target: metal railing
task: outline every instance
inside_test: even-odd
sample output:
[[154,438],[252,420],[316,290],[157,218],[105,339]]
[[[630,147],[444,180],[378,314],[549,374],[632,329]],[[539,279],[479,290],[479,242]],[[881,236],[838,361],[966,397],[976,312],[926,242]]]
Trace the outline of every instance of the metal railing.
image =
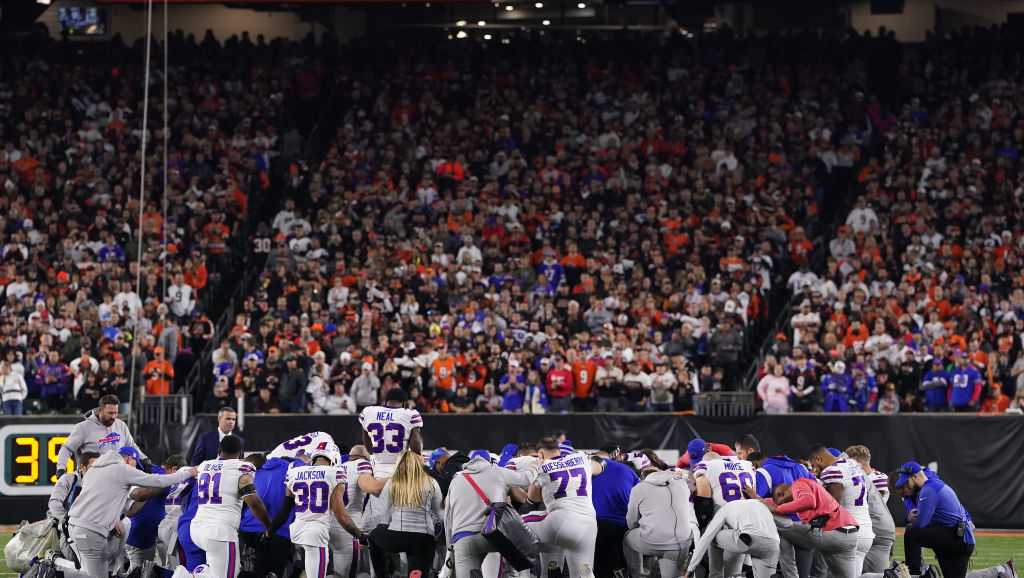
[[694,404],[696,415],[704,417],[751,417],[755,415],[756,407],[753,392],[706,392],[695,395]]

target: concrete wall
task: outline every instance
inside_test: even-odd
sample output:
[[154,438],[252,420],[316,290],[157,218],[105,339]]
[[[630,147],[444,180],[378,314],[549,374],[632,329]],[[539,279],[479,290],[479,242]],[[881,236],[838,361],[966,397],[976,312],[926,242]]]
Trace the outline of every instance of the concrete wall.
[[857,0],[850,5],[849,21],[852,27],[859,32],[870,31],[874,34],[882,26],[895,33],[897,40],[904,42],[922,42],[925,38],[926,32],[935,28],[936,0],[905,0],[904,13],[899,15],[875,15],[871,13],[870,0]]
[[[169,29],[186,31],[201,40],[207,29],[211,29],[221,42],[232,35],[247,31],[253,39],[262,34],[269,40],[274,38],[301,39],[311,32],[319,37],[325,30],[320,24],[302,21],[297,14],[286,12],[269,12],[227,7],[223,5],[210,4],[206,5],[171,5],[169,11]],[[146,35],[146,11],[137,7],[122,5],[107,5],[109,34],[121,34],[128,44]],[[344,41],[363,35],[365,29],[365,21],[361,11],[337,7],[333,21],[340,39]],[[54,37],[60,36],[57,24],[57,7],[73,0],[55,0],[49,9],[37,21],[46,25]],[[158,38],[163,34],[163,5],[158,0],[154,5],[153,28]],[[78,5],[86,5],[88,1],[74,1]]]
[[[1024,0],[906,0],[904,11],[902,15],[872,15],[870,9],[870,0],[857,0],[849,6],[849,21],[854,28],[861,32],[868,30],[876,32],[880,25],[894,31],[898,40],[905,42],[918,42],[923,40],[926,32],[932,30],[947,32],[967,26],[986,26],[1005,23],[1009,13],[1024,12]],[[937,22],[936,14],[942,13]],[[935,27],[941,23],[941,30]]]

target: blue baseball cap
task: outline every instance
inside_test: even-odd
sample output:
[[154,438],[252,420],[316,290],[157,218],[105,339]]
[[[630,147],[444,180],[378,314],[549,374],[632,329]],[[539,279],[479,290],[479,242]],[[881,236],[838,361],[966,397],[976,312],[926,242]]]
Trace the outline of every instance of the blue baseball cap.
[[575,452],[575,449],[572,444],[571,440],[566,440],[559,444],[560,457],[564,457],[569,455]]
[[837,457],[838,458],[841,454],[842,453],[839,449],[830,447],[826,449],[833,457]]
[[433,468],[438,460],[443,457],[447,456],[449,453],[447,449],[442,447],[434,450],[430,455],[428,459],[428,467]]
[[482,449],[478,449],[470,452],[468,456],[470,460],[481,458],[489,462],[491,461],[491,453],[487,450]]
[[920,464],[915,461],[908,461],[901,466],[898,471],[900,475],[895,484],[895,488],[901,488],[906,485],[909,478],[925,469]]
[[119,449],[119,453],[121,456],[125,456],[133,458],[137,462],[141,462],[143,458],[140,453],[135,447],[125,446]]
[[687,447],[687,452],[689,455],[691,463],[695,463],[702,459],[707,450],[707,445],[705,441],[699,438],[690,441]]

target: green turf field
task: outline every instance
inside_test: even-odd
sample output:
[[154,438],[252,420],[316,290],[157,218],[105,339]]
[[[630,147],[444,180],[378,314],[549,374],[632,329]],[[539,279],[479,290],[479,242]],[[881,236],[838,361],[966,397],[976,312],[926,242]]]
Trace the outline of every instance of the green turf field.
[[[1024,563],[1024,533],[1013,536],[1004,535],[990,536],[979,536],[977,549],[972,560],[973,568],[980,569],[1000,564],[1017,555],[1018,562]],[[0,562],[0,578],[9,578],[16,575],[10,572],[5,563]],[[12,537],[10,533],[0,534],[0,551]],[[902,541],[897,539],[896,558],[903,559]],[[926,556],[927,561],[934,563],[934,559],[930,556]]]

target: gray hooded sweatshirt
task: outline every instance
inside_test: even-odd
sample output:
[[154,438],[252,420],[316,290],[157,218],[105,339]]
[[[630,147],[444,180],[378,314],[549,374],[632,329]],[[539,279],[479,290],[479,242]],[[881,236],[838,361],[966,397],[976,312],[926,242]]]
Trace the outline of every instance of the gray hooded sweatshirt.
[[69,511],[69,524],[91,530],[105,536],[111,532],[116,521],[120,518],[130,490],[133,486],[164,488],[186,480],[191,476],[192,468],[181,468],[178,472],[169,475],[147,474],[125,463],[120,454],[111,452],[105,454],[96,460],[86,473],[82,481],[82,490]]
[[74,427],[58,454],[57,466],[59,470],[66,470],[68,458],[74,458],[78,452],[91,451],[103,454],[110,452],[116,452],[125,446],[137,448],[145,459],[146,455],[138,447],[126,423],[116,418],[110,427],[103,425],[96,416],[96,410],[92,410],[85,414],[85,419]]
[[632,489],[627,510],[627,527],[631,529],[637,528],[645,542],[651,546],[668,549],[677,548],[691,537],[692,529],[696,524],[690,501],[690,491],[685,479],[675,477],[674,473],[669,471],[658,471],[650,474]]
[[483,528],[488,508],[464,475],[469,473],[488,499],[488,503],[505,501],[512,487],[525,488],[529,486],[535,474],[533,470],[515,471],[500,467],[478,455],[465,464],[462,471],[456,474],[451,483],[446,500],[445,525],[447,541],[451,544],[453,536],[463,533],[479,533]]

